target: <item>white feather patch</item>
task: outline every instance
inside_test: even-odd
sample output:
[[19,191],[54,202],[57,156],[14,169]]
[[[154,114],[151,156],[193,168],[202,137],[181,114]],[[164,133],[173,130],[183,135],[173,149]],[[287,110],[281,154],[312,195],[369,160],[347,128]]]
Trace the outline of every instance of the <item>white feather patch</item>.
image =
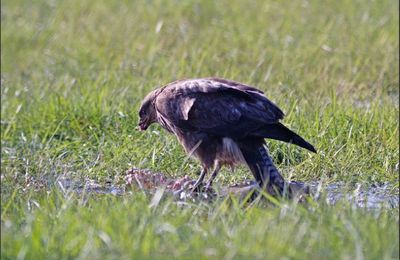
[[184,102],[181,103],[181,107],[182,115],[184,120],[188,120],[189,116],[189,113],[195,101],[195,99],[193,98],[186,98],[185,97]]
[[225,137],[222,139],[223,145],[223,154],[222,159],[227,161],[231,161],[234,163],[240,163],[245,162],[243,155],[240,149],[236,143],[235,141],[234,141],[230,138]]

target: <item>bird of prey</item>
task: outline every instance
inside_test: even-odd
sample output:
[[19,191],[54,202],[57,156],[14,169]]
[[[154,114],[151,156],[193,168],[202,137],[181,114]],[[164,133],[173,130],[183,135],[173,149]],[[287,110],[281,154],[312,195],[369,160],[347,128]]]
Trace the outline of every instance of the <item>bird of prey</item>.
[[198,190],[209,170],[214,169],[204,188],[210,188],[221,167],[225,165],[233,167],[242,163],[247,164],[254,177],[260,186],[266,188],[268,193],[275,195],[282,195],[286,187],[285,181],[273,163],[266,148],[265,138],[275,139],[295,144],[316,153],[313,146],[298,135],[279,122],[285,114],[258,89],[238,82],[219,78],[200,78],[179,80],[154,90],[148,94],[142,102],[139,112],[139,130],[146,130],[151,124],[156,122],[169,132],[174,134],[182,145],[187,153],[198,158],[202,166],[202,170],[198,179],[194,185],[193,190]]

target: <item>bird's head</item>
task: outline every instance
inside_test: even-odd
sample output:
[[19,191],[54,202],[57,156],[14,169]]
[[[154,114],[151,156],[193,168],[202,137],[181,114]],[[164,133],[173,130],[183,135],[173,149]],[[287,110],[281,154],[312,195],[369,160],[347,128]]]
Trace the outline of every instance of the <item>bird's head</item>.
[[154,90],[147,95],[142,102],[139,111],[139,122],[138,127],[140,131],[144,131],[145,130],[153,123],[157,121],[156,111],[155,106],[155,100],[158,93],[158,91]]

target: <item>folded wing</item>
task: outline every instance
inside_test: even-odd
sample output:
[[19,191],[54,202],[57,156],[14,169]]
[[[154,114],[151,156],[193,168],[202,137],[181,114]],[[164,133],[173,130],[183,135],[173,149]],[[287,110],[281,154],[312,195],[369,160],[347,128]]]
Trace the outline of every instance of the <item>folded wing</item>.
[[238,83],[224,80],[206,79],[197,80],[179,81],[167,86],[157,99],[157,110],[164,119],[170,121],[174,126],[185,130],[200,131],[216,135],[227,136],[237,139],[246,137],[264,125],[276,123],[284,116],[283,112],[272,102],[266,98],[260,90]]

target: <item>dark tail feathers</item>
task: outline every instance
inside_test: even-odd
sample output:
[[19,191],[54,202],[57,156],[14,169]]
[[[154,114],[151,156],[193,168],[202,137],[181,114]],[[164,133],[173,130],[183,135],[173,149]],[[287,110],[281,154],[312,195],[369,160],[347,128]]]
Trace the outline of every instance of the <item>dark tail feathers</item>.
[[264,147],[265,142],[263,138],[253,139],[243,140],[238,143],[241,150],[244,158],[253,175],[260,186],[261,187],[265,187],[270,194],[283,194],[285,185],[285,181],[277,169],[274,165],[271,158],[269,156],[267,151]]
[[310,151],[315,153],[317,152],[315,148],[301,137],[280,123],[275,123],[277,124],[268,124],[263,130],[261,134],[264,138],[268,138],[282,141],[295,144]]

